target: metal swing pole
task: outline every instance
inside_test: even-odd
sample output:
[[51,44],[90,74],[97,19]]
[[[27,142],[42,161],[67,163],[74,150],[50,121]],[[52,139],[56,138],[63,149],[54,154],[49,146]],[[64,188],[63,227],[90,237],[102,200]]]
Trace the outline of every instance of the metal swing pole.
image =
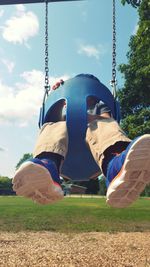
[[[23,4],[38,3],[43,3],[46,1],[44,0],[0,0],[0,5],[8,5],[19,4]],[[46,0],[49,2],[64,2],[79,1],[85,1],[83,0]]]
[[112,88],[112,92],[115,99],[116,99],[117,95],[117,91],[116,88],[117,84],[116,75],[116,4],[115,0],[113,0],[113,33],[112,48],[112,78],[110,82],[110,84]]

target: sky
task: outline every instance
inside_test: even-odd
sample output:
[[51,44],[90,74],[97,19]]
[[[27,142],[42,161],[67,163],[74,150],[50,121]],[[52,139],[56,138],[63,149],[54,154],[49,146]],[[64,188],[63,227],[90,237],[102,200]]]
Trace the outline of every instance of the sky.
[[[16,165],[25,153],[32,153],[39,130],[38,125],[39,110],[41,105],[44,91],[44,84],[45,36],[44,38],[45,30],[44,24],[45,18],[45,3],[38,4],[33,4],[0,6],[0,107],[0,176],[7,176],[12,178],[14,174]],[[112,56],[112,1],[108,0],[84,0],[86,1],[69,2],[49,3],[49,64],[50,84],[52,85],[61,78],[66,79],[70,78],[80,73],[90,73],[96,76],[110,89],[109,81],[111,80]],[[129,49],[128,45],[130,36],[136,33],[138,21],[138,17],[137,10],[128,5],[122,7],[120,0],[116,0],[117,5],[116,9],[117,35],[117,65],[127,62],[126,54]],[[122,86],[124,81],[122,75],[117,71],[118,88]]]

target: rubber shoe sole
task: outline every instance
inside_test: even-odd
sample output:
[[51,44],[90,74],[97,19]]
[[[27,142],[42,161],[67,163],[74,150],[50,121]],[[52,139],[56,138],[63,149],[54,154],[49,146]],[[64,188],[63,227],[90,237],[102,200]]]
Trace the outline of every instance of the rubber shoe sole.
[[16,173],[14,178],[13,181],[13,189],[16,193],[17,195],[27,197],[40,204],[49,204],[54,203],[62,199],[64,194],[59,184],[55,183],[50,175],[49,171],[44,167],[38,164],[33,163],[31,162],[26,162],[28,163],[23,163]]
[[127,154],[125,161],[121,170],[118,174],[112,181],[109,186],[106,195],[107,199],[106,201],[110,206],[118,208],[123,208],[128,206],[132,204],[139,196],[143,191],[146,185],[150,183],[150,135],[146,134],[136,140],[131,147],[128,153]]

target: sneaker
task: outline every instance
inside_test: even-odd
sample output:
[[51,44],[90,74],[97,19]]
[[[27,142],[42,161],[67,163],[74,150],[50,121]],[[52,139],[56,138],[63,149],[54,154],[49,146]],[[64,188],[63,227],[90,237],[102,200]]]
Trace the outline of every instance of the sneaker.
[[41,204],[48,204],[56,202],[62,199],[64,194],[60,184],[60,180],[55,163],[51,160],[45,159],[39,160],[41,159],[34,158],[24,162],[16,172],[13,181],[13,190],[17,193],[15,194],[29,198],[30,198],[34,201]]
[[106,201],[110,206],[120,208],[126,207],[133,203],[140,195],[144,189],[146,185],[150,183],[150,134],[146,134],[132,141],[125,151],[124,151],[119,155],[114,157],[110,162],[108,166],[107,173],[107,178],[111,184],[108,185],[107,196],[106,194],[107,199]]

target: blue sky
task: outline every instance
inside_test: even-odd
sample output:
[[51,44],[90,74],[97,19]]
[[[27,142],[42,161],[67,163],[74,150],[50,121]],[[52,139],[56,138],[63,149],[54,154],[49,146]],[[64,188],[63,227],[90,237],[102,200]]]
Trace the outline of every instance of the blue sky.
[[[25,153],[32,153],[38,132],[38,116],[44,90],[44,16],[45,4],[28,4],[24,5],[0,6],[0,111],[0,175],[5,176],[13,177],[16,164]],[[49,4],[49,59],[50,81],[52,86],[61,76],[65,79],[81,73],[91,73],[98,77],[108,88],[111,77],[111,73],[112,33],[112,5],[110,0],[86,0],[82,2],[53,3]],[[127,62],[126,55],[130,36],[136,32],[138,20],[137,10],[128,5],[124,7],[120,4],[120,0],[116,0],[117,4],[117,64],[123,63]],[[123,78],[117,71],[118,86],[123,85]]]

